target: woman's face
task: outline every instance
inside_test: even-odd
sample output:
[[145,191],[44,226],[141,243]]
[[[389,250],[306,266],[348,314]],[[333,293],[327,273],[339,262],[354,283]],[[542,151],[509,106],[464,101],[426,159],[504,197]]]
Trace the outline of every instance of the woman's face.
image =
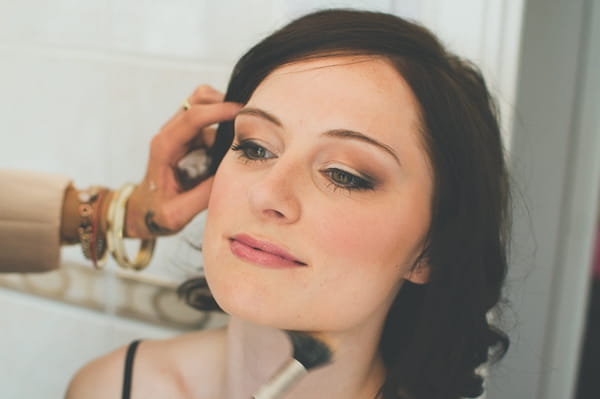
[[213,184],[203,246],[206,277],[217,302],[229,313],[257,323],[288,330],[332,331],[352,329],[372,320],[382,320],[405,278],[422,283],[426,278],[426,266],[411,273],[411,268],[422,247],[431,217],[432,174],[419,131],[418,105],[408,85],[394,68],[383,59],[370,57],[330,57],[296,63],[278,68],[259,85],[236,119],[233,145],[220,164]]

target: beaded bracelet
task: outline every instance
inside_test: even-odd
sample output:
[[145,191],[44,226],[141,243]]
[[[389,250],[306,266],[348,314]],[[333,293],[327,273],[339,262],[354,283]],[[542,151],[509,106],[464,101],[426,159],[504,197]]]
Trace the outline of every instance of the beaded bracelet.
[[96,202],[96,211],[94,212],[92,224],[92,238],[90,248],[92,262],[95,268],[102,268],[105,263],[108,251],[106,236],[101,234],[100,225],[100,212],[103,208],[103,203],[108,193],[108,190],[103,190],[98,193],[98,196]]
[[108,247],[113,257],[120,267],[127,269],[141,270],[145,268],[151,260],[155,246],[156,239],[142,239],[140,248],[134,260],[130,261],[126,253],[124,241],[124,235],[126,211],[127,203],[136,186],[136,185],[129,183],[122,186],[114,195],[109,206],[107,218],[108,225],[107,234]]
[[93,186],[78,193],[79,204],[78,209],[80,220],[78,230],[79,239],[84,257],[91,260],[96,268],[103,266],[107,251],[105,238],[99,234],[98,223],[102,200],[108,190],[102,187]]

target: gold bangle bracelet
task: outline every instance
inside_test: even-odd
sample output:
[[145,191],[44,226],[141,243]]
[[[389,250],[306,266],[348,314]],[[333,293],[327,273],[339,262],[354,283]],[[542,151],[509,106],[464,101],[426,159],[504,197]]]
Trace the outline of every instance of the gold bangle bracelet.
[[152,257],[155,246],[156,239],[142,239],[140,248],[134,260],[130,261],[127,255],[124,242],[124,235],[126,211],[127,203],[136,186],[136,185],[129,183],[122,186],[114,195],[109,207],[107,217],[108,226],[107,230],[108,247],[111,254],[120,267],[127,269],[142,270],[148,265]]

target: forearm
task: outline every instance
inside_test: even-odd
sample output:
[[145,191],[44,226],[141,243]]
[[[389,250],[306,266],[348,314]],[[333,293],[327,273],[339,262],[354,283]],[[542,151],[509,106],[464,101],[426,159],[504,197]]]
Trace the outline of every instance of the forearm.
[[61,209],[66,188],[69,184],[69,178],[60,175],[13,170],[0,170],[0,184],[2,188],[2,194],[0,198],[0,272],[37,272],[55,269],[59,266]]

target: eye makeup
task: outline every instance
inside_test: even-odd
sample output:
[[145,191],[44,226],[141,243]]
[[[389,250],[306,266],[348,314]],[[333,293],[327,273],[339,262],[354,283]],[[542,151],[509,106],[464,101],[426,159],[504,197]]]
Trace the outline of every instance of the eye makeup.
[[[315,142],[313,148],[309,149],[306,154],[307,163],[312,163],[312,168],[324,179],[328,188],[332,191],[342,189],[347,192],[364,192],[376,190],[383,180],[378,177],[381,173],[377,172],[379,166],[378,160],[387,160],[389,154],[384,155],[380,152],[391,153],[389,148],[359,133],[347,130],[329,130],[314,137]],[[292,141],[280,131],[282,127],[281,122],[277,123],[257,112],[252,108],[235,121],[235,131],[234,142],[230,149],[237,153],[238,158],[246,164],[257,162],[261,163],[284,156],[285,150],[285,145],[292,146],[297,139],[304,144],[303,138],[299,136]],[[390,159],[398,160],[396,155],[392,152]],[[382,169],[388,169],[384,165],[380,165]],[[312,135],[307,134],[307,138]]]
[[327,167],[320,170],[323,175],[331,181],[330,186],[335,189],[340,188],[350,191],[359,191],[374,190],[377,182],[372,178],[362,173],[348,171],[347,168],[337,164],[332,164]]
[[276,158],[274,154],[268,150],[263,146],[252,140],[247,139],[239,141],[231,146],[231,150],[239,153],[239,158],[248,161],[246,162],[255,161],[265,161],[269,159]]

